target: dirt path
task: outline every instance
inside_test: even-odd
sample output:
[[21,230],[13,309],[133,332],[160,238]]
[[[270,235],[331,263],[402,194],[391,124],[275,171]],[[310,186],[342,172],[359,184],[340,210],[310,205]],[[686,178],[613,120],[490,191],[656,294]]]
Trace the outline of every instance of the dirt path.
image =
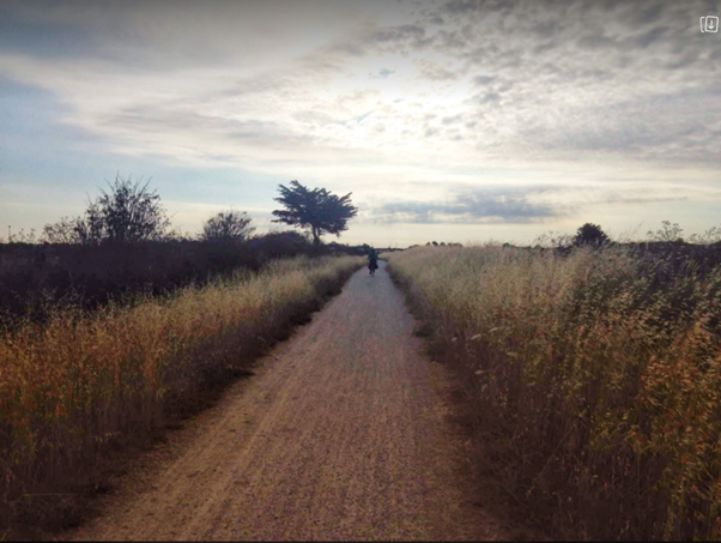
[[363,269],[354,275],[341,293],[290,338],[259,363],[254,376],[229,388],[220,402],[175,433],[145,471],[126,477],[121,489],[103,504],[103,514],[67,536],[80,539],[490,539],[507,537],[507,531],[482,508],[471,478],[463,436],[449,419],[448,385],[444,368],[423,356],[421,340],[412,336],[414,322],[404,306],[403,299],[382,267],[374,278]]

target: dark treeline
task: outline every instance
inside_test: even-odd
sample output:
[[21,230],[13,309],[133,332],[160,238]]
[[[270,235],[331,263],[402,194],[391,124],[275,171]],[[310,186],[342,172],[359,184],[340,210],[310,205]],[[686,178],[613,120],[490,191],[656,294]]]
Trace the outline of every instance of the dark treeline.
[[42,321],[56,308],[71,306],[89,310],[110,302],[129,303],[143,295],[163,295],[190,284],[202,284],[213,278],[227,276],[240,269],[256,271],[270,260],[303,255],[310,257],[339,254],[365,254],[364,248],[333,243],[326,245],[319,241],[322,233],[337,234],[346,229],[346,221],[357,213],[350,203],[350,193],[341,199],[323,189],[309,189],[296,181],[291,182],[291,188],[280,186],[283,197],[277,199],[286,209],[275,213],[284,215],[276,221],[312,231],[313,240],[292,230],[253,236],[254,229],[247,214],[230,210],[219,213],[207,220],[201,233],[194,238],[173,233],[159,195],[145,183],[118,176],[98,197],[91,201],[83,214],[76,217],[63,217],[58,222],[46,225],[38,244],[32,237],[10,238],[7,244],[0,243],[0,325],[13,326],[25,320]]
[[120,301],[130,296],[142,293],[157,295],[194,282],[204,282],[210,277],[227,274],[240,267],[256,269],[270,258],[310,253],[312,248],[303,236],[291,232],[260,237],[251,241],[208,242],[199,240],[142,241],[130,244],[104,244],[95,246],[76,244],[0,244],[0,318],[7,323],[25,316],[35,320],[42,320],[52,308],[61,305],[77,305],[87,310],[114,300]]
[[229,276],[236,270],[243,268],[255,271],[272,259],[302,255],[317,256],[332,254],[363,254],[362,248],[336,244],[315,246],[304,236],[296,232],[289,231],[267,234],[244,240],[179,240],[145,241],[128,244],[115,244],[109,243],[93,246],[74,244],[0,244],[0,318],[6,325],[23,317],[42,321],[54,307],[72,305],[88,310],[113,301],[125,302],[140,294],[161,295],[190,284],[202,284],[215,277]]

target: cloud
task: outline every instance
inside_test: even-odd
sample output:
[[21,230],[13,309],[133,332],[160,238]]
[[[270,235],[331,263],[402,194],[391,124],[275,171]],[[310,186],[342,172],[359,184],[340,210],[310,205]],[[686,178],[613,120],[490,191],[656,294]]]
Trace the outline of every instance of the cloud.
[[484,86],[489,84],[495,81],[496,77],[485,75],[478,75],[480,76],[475,76],[473,79],[474,84],[481,86]]
[[718,142],[719,123],[707,122],[709,118],[721,118],[721,101],[714,97],[718,90],[701,88],[681,93],[668,94],[661,92],[647,95],[641,99],[621,100],[613,104],[595,105],[582,105],[566,108],[564,130],[551,131],[547,127],[549,123],[529,123],[521,132],[526,140],[545,147],[550,152],[566,152],[571,149],[586,152],[606,152],[618,155],[629,155],[651,161],[675,159],[693,160],[697,163],[712,163],[721,164],[721,158],[712,149]]
[[664,11],[664,4],[667,4],[662,0],[657,0],[652,2],[648,2],[639,9],[630,9],[626,12],[630,23],[635,26],[640,26],[652,23],[658,21],[661,17]]
[[[581,175],[583,183],[601,180],[608,185],[632,169],[646,180],[665,179],[675,170],[692,185],[718,180],[721,140],[721,57],[717,37],[698,33],[698,15],[709,9],[703,0],[683,2],[509,1],[462,0],[360,3],[323,1],[212,2],[204,3],[126,2],[3,2],[0,6],[0,69],[5,79],[37,90],[56,106],[38,109],[46,126],[61,126],[70,146],[94,139],[129,162],[153,156],[171,164],[213,168],[220,165],[290,178],[303,174],[318,185],[348,184],[359,194],[373,193],[391,178],[436,180],[438,187],[435,203],[401,202],[395,208],[385,192],[386,216],[423,220],[492,221],[526,224],[564,219],[569,192],[531,190],[529,180],[544,186]],[[0,136],[22,156],[30,156],[37,144],[28,132],[0,126]],[[461,195],[453,183],[503,183],[526,185],[525,192],[482,190]],[[596,202],[604,202],[605,193],[593,192]],[[8,89],[4,84],[0,97],[6,105]]]
[[414,24],[403,24],[405,25],[385,26],[379,27],[370,32],[368,39],[376,44],[389,44],[394,47],[422,47],[428,45],[430,42],[426,35],[426,31],[424,27]]
[[465,224],[488,223],[520,223],[539,222],[545,219],[557,216],[562,212],[548,203],[535,203],[531,201],[532,195],[547,189],[538,187],[521,189],[486,189],[466,190],[457,194],[449,201],[445,203],[434,202],[404,201],[385,204],[376,211],[375,219],[382,222],[395,222],[428,224],[437,223],[461,223]]
[[[482,4],[477,0],[449,0],[443,4],[439,11],[448,15],[466,15],[479,9]],[[490,3],[486,3],[484,7],[491,7]]]
[[459,76],[456,72],[432,62],[421,60],[419,63],[420,76],[424,79],[434,81],[453,80],[458,78]]
[[[251,3],[242,8],[233,3],[218,2],[200,10],[190,5],[174,10],[174,23],[165,19],[159,2],[114,4],[105,11],[79,2],[43,9],[18,3],[5,10],[17,27],[42,36],[33,25],[43,25],[57,35],[65,61],[21,39],[19,33],[9,34],[0,50],[0,63],[9,77],[54,90],[78,110],[65,119],[111,138],[116,131],[106,120],[120,116],[125,126],[123,148],[133,145],[126,113],[133,108],[149,109],[147,127],[137,115],[132,124],[148,150],[145,133],[162,129],[152,109],[157,106],[185,120],[175,123],[164,113],[165,143],[177,137],[193,111],[200,126],[236,140],[256,141],[247,127],[238,132],[221,128],[217,117],[246,118],[284,142],[305,134],[309,145],[339,148],[414,145],[416,155],[423,155],[427,136],[440,134],[447,143],[461,141],[479,151],[544,158],[578,158],[579,150],[648,159],[685,160],[691,151],[695,157],[721,142],[715,128],[707,129],[700,110],[684,104],[691,88],[713,110],[721,99],[716,82],[721,79],[719,64],[707,61],[716,51],[705,41],[687,38],[689,15],[700,3],[671,6],[658,2],[598,3],[590,1],[529,3],[452,0],[441,4],[423,3],[415,13],[410,4],[336,7],[334,3],[312,3],[327,29],[292,3]],[[482,129],[435,134],[436,128],[425,126],[415,109],[437,110],[440,118],[464,118]],[[371,109],[385,129],[381,137],[343,123]],[[660,122],[640,105],[662,86],[669,97]],[[339,107],[338,97],[351,91],[377,93]],[[299,111],[323,112],[328,122],[297,115]],[[393,76],[394,87],[373,89],[373,84]],[[437,103],[433,97],[445,94],[453,83],[453,99]],[[241,19],[247,32],[229,32],[231,24]],[[77,24],[82,28],[74,47],[70,35]],[[604,120],[603,111],[613,111],[614,126]],[[369,72],[365,65],[392,62]],[[695,135],[702,131],[708,145],[701,145]],[[418,134],[414,141],[401,140],[401,135]],[[660,127],[669,137],[653,138]],[[356,77],[361,73],[368,78],[365,84]],[[204,154],[229,155],[205,149]]]
[[578,217],[579,221],[584,214],[596,212],[600,208],[625,206],[634,204],[679,203],[689,200],[691,194],[696,198],[710,198],[721,199],[721,191],[689,191],[687,187],[639,186],[622,189],[600,185],[583,186],[543,185],[532,185],[509,187],[496,186],[472,187],[451,183],[449,190],[451,196],[444,201],[404,200],[377,206],[372,213],[373,220],[383,223],[456,224],[539,224],[561,219]]
[[496,92],[487,92],[476,95],[473,100],[481,104],[491,104],[499,102],[501,99],[501,95]]
[[393,70],[386,68],[382,68],[375,73],[373,73],[369,74],[370,77],[374,79],[385,79],[395,73],[395,70]]

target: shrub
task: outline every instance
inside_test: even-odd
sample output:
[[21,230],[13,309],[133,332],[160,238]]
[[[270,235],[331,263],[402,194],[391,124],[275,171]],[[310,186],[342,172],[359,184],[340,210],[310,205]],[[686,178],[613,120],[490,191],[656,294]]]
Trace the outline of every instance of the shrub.
[[246,240],[252,234],[254,228],[250,227],[251,219],[246,213],[239,213],[235,211],[229,211],[225,212],[220,212],[209,219],[204,226],[201,238],[208,241]]
[[608,237],[598,224],[586,223],[578,228],[577,232],[573,239],[572,244],[577,247],[581,247],[585,246],[597,248],[607,244],[610,241]]
[[43,240],[48,243],[65,243],[96,244],[103,242],[124,243],[163,239],[168,231],[170,223],[161,204],[159,194],[149,188],[149,182],[144,183],[140,181],[134,182],[129,178],[123,178],[117,175],[113,183],[108,183],[109,191],[101,190],[101,195],[90,202],[83,217],[68,218],[64,217],[54,224],[49,224],[44,227]]

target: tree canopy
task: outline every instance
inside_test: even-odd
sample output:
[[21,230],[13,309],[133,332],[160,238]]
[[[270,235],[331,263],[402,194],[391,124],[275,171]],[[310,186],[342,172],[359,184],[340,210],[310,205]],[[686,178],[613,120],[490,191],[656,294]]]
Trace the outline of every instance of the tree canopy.
[[586,223],[578,228],[577,232],[573,239],[573,246],[583,246],[600,247],[606,244],[610,241],[608,237],[599,225],[590,223]]
[[326,232],[339,236],[341,232],[347,229],[347,221],[357,214],[357,208],[353,206],[350,200],[352,192],[340,197],[322,188],[310,189],[294,179],[287,188],[284,184],[279,185],[280,196],[274,199],[283,205],[285,209],[272,211],[273,215],[277,218],[272,222],[279,222],[303,228],[309,228],[315,244],[319,244],[321,235]]

